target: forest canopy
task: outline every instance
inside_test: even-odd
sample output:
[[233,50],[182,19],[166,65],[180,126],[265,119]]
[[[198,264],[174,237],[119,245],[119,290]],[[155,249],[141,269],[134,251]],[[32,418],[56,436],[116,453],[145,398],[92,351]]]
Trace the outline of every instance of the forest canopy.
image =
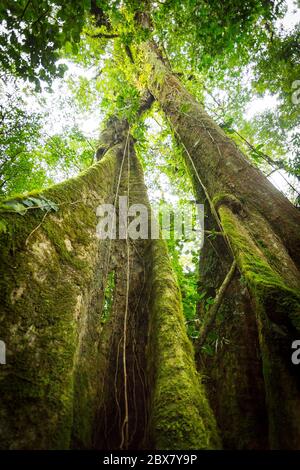
[[[168,60],[173,69],[200,101],[204,102],[212,115],[223,128],[265,173],[277,176],[276,180],[295,202],[298,197],[297,181],[299,174],[299,111],[292,98],[297,99],[297,81],[299,77],[299,27],[288,27],[296,5],[270,1],[223,2],[187,1],[151,2],[153,24],[148,28],[140,27],[135,19],[145,8],[144,2],[96,1],[79,2],[31,1],[4,1],[1,5],[0,55],[2,71],[1,86],[3,120],[6,114],[8,134],[11,113],[19,113],[19,118],[27,121],[36,120],[36,109],[44,106],[39,103],[47,97],[53,108],[66,108],[66,100],[70,104],[69,113],[86,115],[94,109],[95,120],[116,113],[131,118],[136,110],[141,92],[134,80],[130,55],[136,41],[143,41],[147,35],[158,39],[163,45]],[[88,152],[93,150],[93,143],[89,145],[70,123],[66,137],[62,135],[47,144],[48,148],[57,149],[57,145],[66,151],[63,165],[76,155],[75,147],[81,142],[82,163],[74,161],[74,169],[85,165]],[[51,165],[57,164],[55,153],[41,156],[37,149],[38,145],[27,154],[35,167],[37,181],[36,187],[49,183]],[[8,148],[7,135],[1,155],[5,162],[1,177],[2,194],[11,194],[8,188],[12,186],[12,174],[5,175],[5,168],[14,165],[14,150]],[[45,143],[45,136],[35,125],[35,137],[39,135],[40,145]],[[57,97],[61,82],[66,84],[68,91]],[[20,98],[12,102],[8,97],[16,91]],[[56,88],[51,97],[46,92],[52,84]],[[72,77],[72,72],[73,64],[76,64],[78,76]],[[24,168],[24,191],[28,173]],[[71,138],[70,146],[65,149],[66,141]],[[31,177],[27,190],[34,184]],[[15,191],[19,191],[20,183],[16,183]],[[8,176],[10,181],[9,187],[5,182]],[[11,156],[5,155],[5,151],[12,152]],[[26,149],[17,154],[22,157]],[[95,129],[92,138],[97,139]],[[255,115],[255,105],[259,111]]]

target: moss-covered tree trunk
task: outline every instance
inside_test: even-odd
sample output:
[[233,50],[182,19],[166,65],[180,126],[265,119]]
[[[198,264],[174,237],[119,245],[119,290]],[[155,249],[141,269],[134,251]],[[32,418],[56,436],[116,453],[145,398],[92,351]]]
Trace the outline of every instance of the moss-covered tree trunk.
[[171,449],[214,448],[221,447],[214,418],[209,406],[201,380],[196,371],[193,349],[186,335],[179,288],[169,260],[165,241],[150,239],[151,209],[147,195],[142,168],[135,154],[133,140],[123,125],[124,137],[117,150],[122,169],[118,196],[128,196],[128,205],[141,204],[148,209],[148,238],[142,239],[115,240],[114,245],[114,257],[115,287],[112,294],[113,302],[108,322],[111,335],[102,400],[100,404],[95,435],[95,448],[136,448]]
[[299,289],[300,277],[299,273],[300,259],[300,214],[292,205],[247,159],[186,90],[164,61],[156,45],[148,42],[140,46],[136,59],[140,62],[141,79],[146,79],[151,92],[159,102],[185,151],[186,160],[195,182],[209,201],[211,211],[226,234],[226,240],[237,262],[243,281],[250,293],[251,303],[255,311],[262,362],[267,407],[268,411],[269,439],[271,448],[298,448],[300,441],[300,380],[293,368],[291,361],[291,342],[299,336],[300,324]]
[[[255,307],[251,301],[248,289],[239,271],[237,269],[224,294],[215,320],[209,330],[203,347],[198,352],[198,345],[196,341],[198,369],[203,371],[206,378],[206,386],[212,407],[221,430],[223,444],[225,449],[265,449],[269,447],[268,436],[268,426],[262,365],[256,321]],[[202,324],[209,314],[205,307],[208,299],[215,298],[232,264],[232,255],[228,248],[223,236],[207,234],[201,252],[199,267],[199,293],[204,296],[199,303],[199,318]],[[220,229],[210,211],[209,204],[205,201],[205,229],[213,233],[219,233]]]
[[[0,368],[1,401],[0,406],[0,445],[2,449],[38,449],[69,448],[73,439],[86,445],[91,444],[93,423],[98,395],[100,391],[99,374],[101,367],[101,323],[100,319],[103,299],[104,269],[107,257],[107,243],[100,243],[96,236],[96,208],[99,204],[113,200],[114,178],[117,163],[115,156],[109,155],[80,176],[35,195],[36,201],[43,197],[58,204],[58,211],[48,213],[38,208],[28,209],[24,216],[14,213],[1,213],[1,265],[0,335],[6,344],[7,352],[6,365]],[[18,199],[19,203],[28,200],[28,195]]]
[[[42,197],[57,204],[58,212],[44,212],[38,208],[28,210],[24,216],[14,213],[1,213],[1,338],[7,345],[7,364],[1,367],[0,440],[2,449],[105,448],[162,448],[166,449],[213,448],[220,446],[215,421],[195,366],[192,347],[186,335],[179,289],[168,256],[165,243],[161,240],[99,240],[96,234],[96,209],[102,203],[117,203],[119,196],[128,195],[130,203],[145,204],[150,211],[141,167],[135,155],[133,143],[126,122],[112,119],[102,135],[101,149],[97,154],[100,161],[82,175],[35,195],[36,200]],[[23,205],[29,196],[17,199]]]

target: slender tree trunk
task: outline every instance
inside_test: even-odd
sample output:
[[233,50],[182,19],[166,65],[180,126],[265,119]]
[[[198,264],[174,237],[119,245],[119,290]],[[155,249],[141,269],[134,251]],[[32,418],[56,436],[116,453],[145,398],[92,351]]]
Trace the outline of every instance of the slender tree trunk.
[[299,232],[300,214],[292,205],[264,176],[259,170],[252,166],[236,146],[212,120],[194,98],[190,95],[164,62],[155,43],[144,43],[139,49],[140,70],[145,80],[146,76],[149,89],[159,102],[185,151],[186,161],[196,185],[200,186],[210,204],[210,210],[226,234],[226,240],[237,262],[241,274],[249,290],[255,311],[262,358],[269,426],[269,440],[272,448],[298,448],[300,443],[300,384],[291,362],[291,342],[299,336],[300,325],[299,296],[300,237]]

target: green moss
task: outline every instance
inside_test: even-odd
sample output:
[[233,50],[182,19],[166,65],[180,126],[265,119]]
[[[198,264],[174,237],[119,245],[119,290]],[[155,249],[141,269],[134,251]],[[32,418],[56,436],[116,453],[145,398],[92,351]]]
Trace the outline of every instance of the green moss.
[[7,227],[6,223],[5,221],[0,219],[0,234],[2,233],[6,233]]
[[[98,282],[97,275],[98,240],[95,241],[96,225],[95,211],[98,204],[110,198],[114,182],[116,158],[105,158],[78,177],[37,193],[58,204],[59,211],[47,213],[39,209],[28,211],[23,215],[8,213],[1,215],[0,243],[0,311],[1,337],[7,345],[7,364],[1,367],[0,440],[2,449],[12,448],[67,449],[70,443],[77,403],[74,399],[74,376],[78,384],[78,366],[82,358],[78,354],[78,341],[81,325],[81,314],[88,315],[87,322],[91,321],[93,310],[82,311],[77,298],[85,298]],[[81,407],[77,421],[79,428],[92,406],[88,399]],[[90,383],[86,390],[94,397]],[[93,357],[91,368],[97,367]],[[29,197],[24,194],[18,199]]]
[[300,318],[299,314],[300,298],[299,290],[293,289],[286,285],[283,279],[273,266],[270,265],[266,257],[258,248],[236,221],[230,210],[222,205],[219,211],[223,228],[225,232],[229,237],[242,272],[252,290],[255,294],[258,301],[263,303],[269,310],[273,310],[273,320],[285,323],[287,315],[288,314],[295,328],[300,329]]
[[8,197],[1,198],[1,203],[12,200],[21,200],[30,196],[36,196],[40,195],[41,191],[42,190],[34,190],[30,191],[26,191],[25,193],[16,193]]
[[151,435],[157,449],[209,449],[221,447],[215,421],[207,400],[205,390],[200,378],[196,371],[193,348],[187,336],[184,323],[179,287],[175,279],[167,253],[165,242],[161,240],[152,242],[152,256],[153,262],[152,275],[150,335],[151,348],[148,354],[151,359],[150,366],[155,372],[153,379],[153,388],[151,426]]
[[231,208],[234,213],[237,213],[241,211],[243,207],[242,202],[233,195],[231,194],[223,193],[219,193],[214,196],[214,197],[212,201],[213,206],[214,206],[216,211],[218,211],[219,207],[222,205],[226,204],[227,206]]
[[[299,414],[300,410],[299,395],[299,380],[290,373],[290,349],[292,340],[300,332],[300,294],[298,289],[290,287],[280,273],[277,258],[262,240],[255,241],[251,239],[239,220],[227,206],[223,205],[219,209],[219,213],[224,230],[230,240],[240,269],[246,281],[255,303],[266,393],[266,400],[268,409],[269,429],[269,440],[271,448],[296,448],[300,433]],[[283,429],[282,425],[283,421],[289,423],[289,429]]]

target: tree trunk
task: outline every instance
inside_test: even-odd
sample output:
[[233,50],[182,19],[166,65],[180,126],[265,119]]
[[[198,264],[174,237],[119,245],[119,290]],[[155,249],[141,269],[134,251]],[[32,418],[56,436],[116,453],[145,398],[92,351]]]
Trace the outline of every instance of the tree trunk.
[[[95,439],[95,447],[112,449],[119,448],[184,449],[221,447],[214,418],[209,406],[201,380],[196,371],[192,347],[186,335],[179,288],[173,272],[164,241],[147,239],[116,241],[114,253],[115,259],[116,286],[113,294],[114,302],[112,307],[110,328],[113,332],[109,348],[110,353],[106,371],[102,402],[99,409]],[[149,217],[151,210],[145,186],[142,168],[135,154],[133,140],[124,136],[118,152],[124,159],[118,196],[128,195],[128,205],[141,204],[147,207]],[[125,377],[128,384],[125,388]],[[128,309],[126,313],[126,298]]]
[[[206,386],[212,407],[221,431],[223,446],[227,449],[265,449],[269,447],[268,438],[268,426],[262,365],[256,321],[255,309],[247,288],[237,269],[235,274],[222,298],[222,304],[218,310],[217,317],[208,335],[204,346],[197,354],[198,370],[202,370],[206,379]],[[206,320],[208,313],[205,307],[207,297],[215,298],[220,287],[229,271],[232,264],[232,255],[223,236],[206,236],[199,261],[199,291],[206,294],[199,304],[199,316],[202,324]],[[211,213],[207,200],[205,206],[205,219],[206,229],[213,232],[219,231],[219,227]]]
[[[98,240],[96,233],[96,208],[101,203],[116,203],[120,195],[128,195],[131,203],[145,204],[150,211],[141,166],[135,156],[133,142],[126,122],[112,119],[102,135],[101,151],[96,154],[100,160],[84,174],[36,195],[45,197],[59,206],[57,213],[42,213],[40,209],[28,210],[25,215],[5,214],[1,221],[1,338],[7,344],[7,364],[1,367],[1,396],[0,413],[1,447],[5,449],[104,448],[115,449],[119,448],[188,449],[220,447],[215,421],[195,366],[192,347],[186,335],[179,289],[172,270],[165,243],[161,240]],[[25,195],[19,202],[27,200]]]
[[236,260],[243,279],[250,293],[252,307],[255,311],[262,360],[266,399],[268,411],[269,440],[271,448],[297,448],[300,444],[300,380],[293,369],[291,361],[291,342],[299,336],[300,324],[299,290],[300,242],[299,230],[300,214],[292,205],[264,176],[259,170],[252,166],[236,146],[212,120],[194,98],[190,95],[164,62],[155,44],[147,42],[140,46],[137,58],[141,63],[142,78],[147,80],[149,90],[159,102],[185,151],[186,161],[195,182],[208,199],[211,211],[224,231],[227,243]]
[[[112,200],[117,162],[115,156],[109,155],[104,160],[93,166],[82,175],[34,195],[35,199],[43,196],[59,205],[59,211],[46,213],[38,208],[27,211],[25,215],[13,214],[1,214],[2,230],[0,235],[1,253],[1,301],[1,339],[6,342],[7,352],[6,365],[1,366],[0,440],[2,449],[64,449],[70,447],[72,436],[88,445],[91,441],[93,422],[98,395],[100,391],[99,374],[101,367],[100,335],[101,329],[100,319],[105,281],[103,267],[106,262],[107,243],[99,243],[96,234],[96,207],[100,204]],[[26,195],[18,201],[26,200]]]

